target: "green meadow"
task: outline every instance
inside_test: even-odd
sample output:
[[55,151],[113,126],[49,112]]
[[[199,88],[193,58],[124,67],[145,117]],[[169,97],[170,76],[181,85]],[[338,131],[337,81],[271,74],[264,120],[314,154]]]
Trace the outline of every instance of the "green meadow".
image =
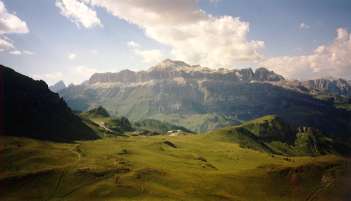
[[147,201],[160,200],[164,201],[197,200],[269,201],[324,200],[347,200],[350,196],[349,185],[351,177],[349,160],[340,156],[330,155],[311,157],[290,157],[244,148],[238,144],[224,138],[215,136],[219,133],[199,134],[180,134],[176,136],[159,135],[155,136],[128,136],[112,137],[94,141],[81,141],[69,144],[48,142],[24,138],[8,137],[1,137],[0,158],[1,162],[0,181],[0,200],[5,201],[25,200],[52,201],[120,201],[143,200]]

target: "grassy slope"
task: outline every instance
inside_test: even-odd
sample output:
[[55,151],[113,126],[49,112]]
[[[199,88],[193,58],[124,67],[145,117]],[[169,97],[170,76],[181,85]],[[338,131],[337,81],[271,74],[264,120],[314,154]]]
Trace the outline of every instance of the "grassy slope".
[[341,109],[348,110],[346,111],[351,111],[351,104],[349,103],[341,103],[339,104],[335,104],[335,107]]
[[[215,140],[205,135],[185,135],[187,136],[118,137],[74,144],[56,144],[21,138],[0,138],[0,157],[1,162],[0,181],[0,200],[44,200],[48,201],[61,200],[69,201],[84,200],[102,201],[133,200],[232,200],[248,201],[257,200],[263,201],[308,200],[345,200],[349,195],[347,182],[351,177],[347,170],[348,160],[336,156],[310,157],[295,157],[291,158],[273,155],[242,148],[237,144],[221,140]],[[168,145],[166,141],[173,143],[177,148]]]
[[212,113],[209,113],[205,114],[184,115],[176,114],[159,114],[149,117],[150,118],[161,120],[166,122],[170,122],[177,125],[185,125],[185,127],[193,131],[200,132],[206,132],[206,131],[215,129],[223,127],[234,123],[238,124],[239,122],[238,120],[223,116]]
[[130,123],[133,128],[129,129],[121,129],[121,131],[111,130],[111,128],[116,127],[121,127],[119,121],[122,117],[115,118],[107,116],[95,115],[91,115],[87,113],[81,113],[80,115],[81,117],[87,125],[102,137],[106,137],[121,134],[125,132],[130,132],[134,130],[142,131],[145,130],[162,134],[166,133],[170,130],[180,130],[191,133],[192,131],[184,127],[179,126],[166,122],[158,120],[151,119],[147,119],[139,121],[132,123]]
[[254,149],[259,151],[284,155],[301,155],[299,156],[307,155],[312,156],[328,154],[349,154],[348,150],[350,146],[347,142],[343,145],[326,136],[316,129],[304,127],[299,130],[292,128],[275,115],[268,115],[257,119],[245,122],[236,126],[230,126],[212,131],[207,136],[208,139],[237,143],[242,147]]
[[171,130],[180,130],[186,132],[193,132],[188,129],[184,127],[175,125],[170,123],[158,120],[150,119],[146,119],[144,120],[135,122],[133,125],[138,130],[146,130],[159,133],[166,133]]
[[119,120],[122,118],[115,118],[100,116],[94,116],[88,115],[85,113],[83,113],[79,115],[83,120],[85,124],[95,131],[101,137],[112,137],[118,135],[123,135],[125,131],[122,129],[116,129],[120,127]]

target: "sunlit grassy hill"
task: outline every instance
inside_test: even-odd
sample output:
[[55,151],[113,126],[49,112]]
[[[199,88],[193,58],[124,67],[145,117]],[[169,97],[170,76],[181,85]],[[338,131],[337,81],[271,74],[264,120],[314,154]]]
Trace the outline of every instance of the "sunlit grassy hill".
[[160,120],[150,119],[140,120],[142,121],[131,122],[125,117],[111,117],[104,107],[100,106],[87,111],[80,113],[80,116],[87,125],[102,137],[108,137],[119,135],[123,135],[132,132],[137,135],[139,134],[146,135],[154,135],[165,134],[169,131],[183,132],[187,133],[191,133],[193,132],[184,127],[161,121]]
[[230,126],[210,132],[206,137],[210,139],[236,143],[243,147],[249,148],[265,152],[284,155],[312,155],[310,156],[329,154],[350,154],[350,143],[346,140],[343,142],[338,141],[337,139],[331,138],[317,129],[309,127],[302,127],[295,128],[287,124],[278,117],[274,115],[269,115],[253,120],[249,121],[237,126]]
[[[351,180],[350,163],[349,159],[345,158],[336,150],[334,141],[317,130],[310,128],[293,128],[276,116],[270,115],[235,126],[228,127],[203,134],[169,135],[165,134],[150,136],[127,131],[117,135],[112,132],[102,140],[82,141],[70,144],[47,142],[24,138],[2,137],[0,151],[1,168],[0,172],[0,200],[10,201],[21,200],[72,201],[81,200],[108,201],[131,200],[217,200],[250,201],[254,200],[281,201],[311,200],[330,201],[345,201],[350,197],[349,184]],[[101,127],[100,123],[107,126],[113,120],[108,116],[84,116],[103,133],[110,127]],[[120,128],[120,122],[113,126]]]
[[45,200],[49,201],[60,200],[70,201],[85,200],[103,201],[136,200],[234,200],[250,201],[255,200],[280,201],[291,200],[347,200],[350,195],[349,187],[350,175],[349,161],[341,157],[331,155],[315,157],[286,157],[243,148],[237,144],[229,141],[215,140],[205,135],[181,135],[179,136],[138,136],[109,138],[93,141],[78,142],[73,144],[52,143],[22,138],[2,137],[0,151],[1,155],[0,192],[0,200],[4,201],[27,200]]

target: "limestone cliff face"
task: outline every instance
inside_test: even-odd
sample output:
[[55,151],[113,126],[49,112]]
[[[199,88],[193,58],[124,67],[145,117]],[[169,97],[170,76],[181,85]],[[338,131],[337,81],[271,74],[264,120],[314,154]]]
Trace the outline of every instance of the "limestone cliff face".
[[321,92],[326,92],[337,95],[350,96],[351,96],[351,87],[350,83],[345,80],[341,79],[315,79],[317,80],[312,80],[306,81],[302,83],[307,89],[311,90],[315,90]]
[[132,83],[145,82],[153,80],[175,79],[176,78],[193,79],[202,80],[207,79],[216,80],[239,81],[244,81],[248,82],[253,81],[277,81],[284,80],[283,77],[275,73],[264,68],[259,68],[254,72],[251,68],[238,70],[220,69],[212,69],[195,65],[191,66],[181,61],[174,61],[167,59],[159,64],[150,68],[148,71],[144,71],[136,72],[129,70],[124,70],[117,73],[97,73],[93,75],[89,80],[89,84],[100,83]]
[[327,78],[323,78],[319,79],[309,80],[304,81],[292,80],[284,80],[269,82],[274,85],[300,92],[301,93],[308,94],[317,97],[325,97],[331,100],[348,103],[351,101],[351,85],[350,81],[347,81],[343,79]]
[[[180,61],[166,60],[146,71],[135,72],[127,70],[116,73],[104,73],[94,74],[88,81],[81,85],[71,86],[61,91],[60,94],[74,110],[86,110],[102,104],[112,115],[122,115],[134,120],[148,119],[152,118],[167,121],[198,131],[205,131],[225,125],[232,124],[269,114],[276,114],[289,122],[297,125],[301,124],[314,127],[323,127],[328,131],[334,131],[344,123],[339,118],[349,118],[347,114],[336,110],[332,105],[314,98],[308,94],[279,86],[286,81],[283,77],[267,69],[261,68],[255,70],[249,69],[214,69],[198,66],[189,65]],[[328,120],[330,116],[337,117],[333,123]]]

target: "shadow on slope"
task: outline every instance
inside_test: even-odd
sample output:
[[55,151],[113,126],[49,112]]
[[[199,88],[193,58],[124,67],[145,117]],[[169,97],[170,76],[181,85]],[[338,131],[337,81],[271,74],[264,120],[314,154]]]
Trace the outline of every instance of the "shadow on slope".
[[59,97],[59,95],[50,91],[47,85],[44,81],[36,81],[26,76],[20,74],[9,68],[0,65],[0,90],[2,94],[0,96],[1,114],[4,121],[1,121],[0,134],[5,135],[21,136],[47,140],[61,141],[88,140],[96,139],[99,137],[89,127],[84,124],[78,116],[74,115],[63,99]]

